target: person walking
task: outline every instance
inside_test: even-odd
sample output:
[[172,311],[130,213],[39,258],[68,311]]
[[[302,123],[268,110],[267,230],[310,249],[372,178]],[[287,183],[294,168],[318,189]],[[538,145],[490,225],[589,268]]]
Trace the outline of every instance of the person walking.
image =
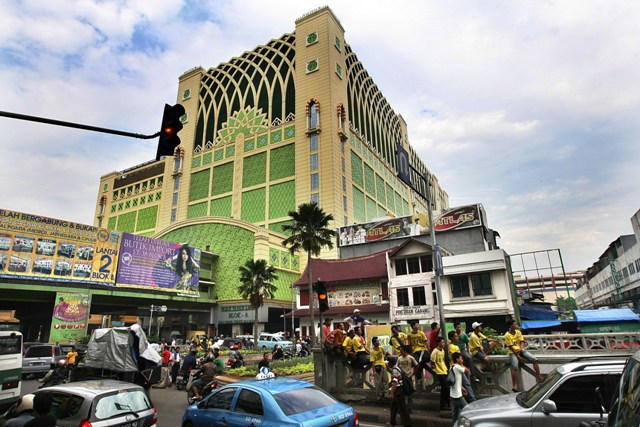
[[180,353],[177,347],[176,348],[175,346],[171,348],[171,357],[170,361],[171,367],[171,373],[172,383],[175,383],[180,369],[180,365],[181,357]]
[[439,336],[436,341],[436,348],[431,351],[431,362],[435,371],[441,389],[440,392],[440,411],[450,408],[449,395],[449,388],[447,385],[447,378],[448,370],[445,361],[444,342],[444,338]]
[[[397,364],[404,373],[407,381],[409,381],[412,388],[415,390],[413,383],[416,371],[419,369],[419,364],[411,354],[411,346],[407,345],[401,346],[401,355],[397,359]],[[409,413],[412,413],[413,403],[412,397],[413,393],[409,393],[408,396],[408,409]]]
[[451,355],[455,363],[453,367],[455,378],[454,384],[450,388],[450,394],[452,405],[452,423],[455,425],[459,417],[461,410],[465,407],[467,403],[464,397],[466,391],[462,385],[463,379],[466,375],[464,374],[468,373],[468,369],[464,367],[464,360],[461,354],[456,352]]
[[524,345],[525,341],[521,332],[518,328],[518,323],[514,320],[510,320],[508,323],[508,330],[504,335],[505,343],[508,348],[508,353],[510,357],[510,361],[513,387],[512,392],[519,392],[519,378],[520,364],[524,365],[527,362],[532,363],[536,376],[537,382],[541,381],[541,377],[539,365],[536,358],[530,353],[524,349]]
[[406,376],[403,377],[402,369],[397,365],[397,361],[395,357],[389,357],[387,363],[388,369],[392,377],[389,397],[391,401],[390,418],[390,426],[396,426],[395,422],[398,414],[400,415],[400,419],[403,426],[408,427],[412,426],[409,410],[407,403],[407,384],[405,384]]
[[380,344],[378,337],[372,337],[372,343],[373,347],[370,352],[370,360],[373,365],[372,369],[374,380],[376,393],[378,394],[378,400],[381,400],[384,396],[388,386],[388,378],[385,361],[385,357],[387,356],[387,351]]

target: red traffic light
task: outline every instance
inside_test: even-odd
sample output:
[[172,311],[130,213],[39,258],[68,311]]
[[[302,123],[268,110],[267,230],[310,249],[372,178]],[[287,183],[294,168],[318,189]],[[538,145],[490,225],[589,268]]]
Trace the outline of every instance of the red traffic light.
[[163,156],[172,156],[176,147],[180,144],[180,139],[178,136],[179,131],[184,127],[180,119],[185,114],[185,110],[182,105],[178,104],[171,106],[166,104],[164,108],[164,112],[162,120],[162,124],[160,130],[160,135],[156,157],[156,160],[160,160]]

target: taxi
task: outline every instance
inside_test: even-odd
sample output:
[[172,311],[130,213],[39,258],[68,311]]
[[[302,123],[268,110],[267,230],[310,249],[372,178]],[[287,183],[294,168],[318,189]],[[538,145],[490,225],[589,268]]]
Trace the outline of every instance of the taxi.
[[338,401],[323,390],[308,382],[287,377],[275,377],[270,373],[266,375],[262,373],[254,380],[243,381],[227,385],[215,391],[198,403],[190,406],[186,409],[182,422],[182,427],[219,426],[234,427],[238,426],[269,427],[293,426],[300,427],[359,427],[358,416],[351,407]]

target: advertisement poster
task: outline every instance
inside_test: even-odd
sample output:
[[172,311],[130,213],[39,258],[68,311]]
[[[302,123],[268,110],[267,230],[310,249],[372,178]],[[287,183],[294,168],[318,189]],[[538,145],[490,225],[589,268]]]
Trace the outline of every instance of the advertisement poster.
[[120,253],[119,266],[116,279],[118,287],[128,287],[144,289],[152,289],[180,294],[181,295],[199,297],[199,270],[201,255],[201,251],[190,247],[186,244],[179,244],[147,237],[123,233]]
[[96,284],[114,286],[120,242],[120,233],[98,227],[8,210],[0,209],[0,277],[6,278],[25,279],[35,278],[43,280]]
[[[420,213],[410,216],[386,219],[381,221],[340,227],[338,241],[340,247],[385,240],[429,234],[430,228],[427,214]],[[468,205],[447,210],[437,215],[434,221],[436,232],[440,232],[479,226],[482,224],[479,205]]]
[[53,314],[49,342],[53,343],[57,342],[61,343],[76,342],[86,335],[90,314],[90,295],[87,293],[77,293],[57,292]]

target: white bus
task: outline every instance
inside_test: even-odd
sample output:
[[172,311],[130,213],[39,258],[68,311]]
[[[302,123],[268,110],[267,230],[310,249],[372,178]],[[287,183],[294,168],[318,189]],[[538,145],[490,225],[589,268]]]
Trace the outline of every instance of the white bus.
[[8,408],[18,400],[21,394],[22,364],[22,333],[13,331],[0,331],[0,413],[4,413]]

